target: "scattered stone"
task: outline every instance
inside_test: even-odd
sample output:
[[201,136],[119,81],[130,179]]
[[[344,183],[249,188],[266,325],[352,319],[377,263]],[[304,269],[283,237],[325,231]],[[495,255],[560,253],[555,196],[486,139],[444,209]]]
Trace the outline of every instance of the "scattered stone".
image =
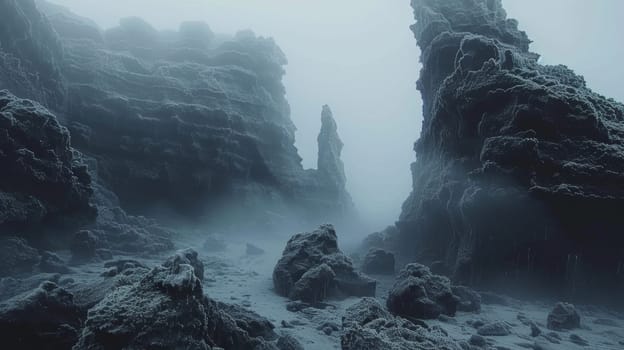
[[258,337],[269,341],[277,339],[278,337],[274,330],[274,326],[270,321],[254,312],[236,305],[231,305],[223,303],[217,303],[219,309],[226,313],[235,320],[237,326],[247,332],[252,337]]
[[368,251],[365,257],[362,266],[362,271],[370,274],[393,275],[395,272],[395,259],[394,254],[391,253],[379,248],[373,248]]
[[265,254],[265,251],[261,248],[249,243],[247,243],[246,246],[246,255],[251,256],[256,256]]
[[432,274],[425,265],[415,264],[408,264],[400,273],[387,298],[387,306],[389,310],[395,314],[412,318],[428,319],[437,318],[441,313],[450,316],[454,316],[459,302],[459,298],[453,295],[449,278]]
[[309,304],[304,302],[298,301],[291,301],[286,304],[286,309],[291,312],[298,312],[302,310],[311,307],[313,307]]
[[511,327],[507,323],[500,321],[494,321],[496,322],[487,323],[481,326],[477,329],[478,334],[484,336],[506,336],[511,334]]
[[41,286],[31,291],[14,297],[0,304],[0,334],[3,334],[2,343],[3,348],[10,349],[44,349],[61,350],[70,349],[76,341],[81,324],[81,310],[74,304],[72,294],[52,282],[44,282]]
[[571,342],[580,346],[588,346],[589,344],[589,342],[580,336],[576,334],[572,333],[573,334],[570,334],[569,338]]
[[287,321],[286,320],[282,320],[281,323],[282,327],[285,328],[294,328],[294,326]]
[[376,282],[356,272],[350,259],[342,253],[338,247],[336,233],[332,225],[323,225],[314,232],[297,234],[289,240],[280,259],[274,269],[273,274],[273,279],[275,290],[278,294],[294,300],[299,299],[303,301],[315,303],[333,296],[375,296]]
[[580,326],[580,316],[573,305],[568,303],[563,303],[561,302],[556,304],[553,310],[549,314],[547,318],[547,328],[553,330],[561,331],[562,330],[569,330],[581,327]]
[[481,298],[480,294],[469,288],[464,286],[451,286],[452,293],[459,298],[459,303],[457,307],[458,311],[471,312],[480,312],[481,308]]

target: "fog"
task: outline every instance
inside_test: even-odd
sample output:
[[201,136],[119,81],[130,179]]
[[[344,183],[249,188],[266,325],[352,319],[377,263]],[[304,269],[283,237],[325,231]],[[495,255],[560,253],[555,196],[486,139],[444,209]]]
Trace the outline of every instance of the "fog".
[[[409,26],[414,22],[408,0],[340,0],[295,1],[291,0],[196,0],[176,1],[154,0],[54,0],[53,2],[70,7],[74,12],[94,20],[103,28],[115,26],[121,17],[140,16],[159,29],[174,29],[184,20],[202,20],[207,22],[216,33],[231,33],[248,28],[260,35],[273,37],[289,59],[284,82],[292,112],[292,118],[297,127],[297,145],[305,167],[316,167],[316,139],[320,126],[321,105],[328,104],[332,107],[344,145],[343,155],[348,181],[348,188],[360,212],[373,230],[381,228],[397,219],[401,205],[411,188],[410,163],[416,159],[411,147],[419,135],[422,115],[420,97],[415,87],[419,69],[418,60],[419,54]],[[624,56],[624,45],[619,37],[624,31],[624,26],[618,18],[624,11],[624,3],[618,0],[585,1],[581,0],[504,0],[509,16],[519,19],[521,28],[535,41],[531,49],[542,54],[542,62],[566,64],[586,77],[589,86],[601,93],[624,101],[624,91],[620,87],[624,74],[620,58]]]

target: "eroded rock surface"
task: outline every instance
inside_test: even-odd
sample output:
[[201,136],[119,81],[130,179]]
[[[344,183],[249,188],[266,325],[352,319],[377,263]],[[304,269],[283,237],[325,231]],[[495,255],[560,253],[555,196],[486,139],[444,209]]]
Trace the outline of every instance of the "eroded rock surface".
[[116,348],[172,348],[209,349],[216,347],[236,350],[255,349],[256,347],[270,349],[276,346],[271,341],[276,340],[272,324],[254,313],[237,307],[221,306],[204,295],[201,280],[195,273],[199,263],[195,258],[197,254],[190,250],[185,250],[174,255],[162,265],[154,268],[136,283],[118,287],[105,296],[103,300],[89,310],[85,326],[74,349],[108,349],[112,346]]
[[365,255],[364,260],[362,264],[362,271],[366,273],[373,274],[380,274],[393,275],[395,272],[395,258],[393,253],[383,250],[384,249],[373,248]]
[[419,159],[413,166],[413,191],[405,203],[398,225],[399,232],[396,248],[411,259],[427,264],[442,260],[451,268],[453,277],[464,284],[523,286],[530,282],[556,289],[571,284],[579,294],[585,287],[603,290],[622,290],[622,275],[616,267],[623,261],[621,228],[624,218],[619,211],[624,202],[624,105],[590,91],[583,78],[564,66],[546,66],[538,63],[538,55],[529,51],[529,37],[518,29],[518,22],[507,18],[500,0],[412,0],[416,21],[412,28],[421,50],[423,67],[418,85],[424,101],[424,121],[421,136],[415,147]]
[[413,263],[407,265],[400,273],[387,298],[387,306],[389,310],[395,314],[406,317],[421,319],[431,319],[436,318],[442,314],[450,316],[455,315],[460,299],[452,293],[450,280],[446,277],[432,274],[426,266]]
[[375,281],[355,271],[352,261],[339,250],[336,233],[332,225],[324,225],[312,233],[301,233],[294,236],[288,241],[281,257],[273,271],[273,279],[275,290],[278,294],[297,300],[309,302],[320,302],[331,296],[349,295],[358,296],[374,296],[376,287]]
[[400,317],[394,317],[379,304],[374,298],[364,298],[346,310],[342,325],[341,345],[343,350],[369,350],[382,349],[399,350],[428,349],[459,350],[463,348],[438,328],[426,329]]

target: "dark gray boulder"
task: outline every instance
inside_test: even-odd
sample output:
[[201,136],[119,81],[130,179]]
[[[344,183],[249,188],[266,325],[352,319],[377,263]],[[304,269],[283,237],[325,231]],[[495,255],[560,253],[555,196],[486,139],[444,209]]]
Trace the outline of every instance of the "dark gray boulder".
[[0,303],[0,333],[2,337],[3,347],[9,349],[42,349],[63,350],[70,349],[77,339],[82,320],[82,311],[74,304],[72,294],[52,282],[44,282],[41,286],[33,290],[17,296]]
[[406,317],[420,319],[432,319],[437,318],[442,314],[450,316],[454,316],[456,312],[460,299],[452,293],[450,280],[446,277],[437,275],[433,275],[427,267],[423,265],[413,263],[405,266],[398,276],[387,298],[387,306],[389,310],[395,314]]
[[277,348],[280,350],[304,350],[304,348],[297,339],[295,339],[292,335],[286,334],[279,338],[276,344]]
[[477,328],[477,333],[482,336],[505,336],[511,334],[511,326],[505,322],[501,321],[497,321],[486,323]]
[[276,293],[294,299],[300,299],[307,302],[318,302],[332,296],[348,295],[359,296],[374,296],[376,285],[375,281],[358,273],[354,268],[352,261],[339,250],[336,233],[332,225],[324,225],[310,233],[301,233],[294,236],[288,241],[281,257],[273,270],[273,281]]
[[382,249],[374,248],[368,251],[364,258],[362,265],[362,271],[366,273],[373,274],[382,274],[393,275],[395,271],[395,261],[394,254],[386,251]]
[[176,266],[183,264],[189,265],[193,268],[195,276],[202,282],[204,278],[204,266],[203,262],[199,259],[197,251],[188,247],[187,249],[177,251],[176,253],[166,260],[163,264],[164,267],[173,268]]
[[417,86],[422,95],[424,119],[420,138],[415,145],[417,160],[413,167],[413,190],[403,206],[394,250],[410,261],[418,261],[427,264],[444,260],[458,283],[484,287],[507,286],[510,292],[529,285],[537,285],[553,292],[560,292],[574,285],[575,296],[595,297],[600,294],[614,301],[622,292],[622,278],[615,267],[624,259],[622,251],[624,218],[618,209],[624,206],[624,142],[624,105],[590,90],[583,79],[564,66],[549,66],[538,63],[539,55],[529,51],[529,37],[518,29],[518,22],[508,18],[500,0],[412,0],[416,22],[412,28],[422,53],[421,61],[423,66]]
[[341,345],[343,350],[372,350],[383,349],[396,350],[429,349],[458,350],[462,349],[459,344],[454,341],[438,328],[433,328],[428,329],[401,318],[393,316],[388,312],[374,298],[364,298],[347,309],[343,318],[342,324]]
[[74,349],[141,348],[167,348],[210,349],[214,347],[237,350],[242,350],[260,348],[273,349],[276,345],[263,338],[275,338],[272,332],[273,326],[270,322],[249,311],[233,306],[220,305],[203,294],[202,284],[191,263],[197,266],[192,251],[185,250],[168,259],[163,265],[155,267],[136,282],[115,288],[98,303],[89,310],[84,328]]
[[558,331],[575,329],[580,327],[580,320],[581,318],[574,305],[567,303],[560,302],[556,304],[552,311],[548,314],[547,321],[547,328]]

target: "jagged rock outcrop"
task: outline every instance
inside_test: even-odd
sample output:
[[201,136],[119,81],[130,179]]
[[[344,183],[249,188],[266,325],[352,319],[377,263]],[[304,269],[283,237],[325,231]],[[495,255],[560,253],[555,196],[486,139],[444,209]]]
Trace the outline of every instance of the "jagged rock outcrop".
[[356,271],[351,260],[341,252],[338,247],[336,233],[332,225],[324,225],[312,233],[301,233],[294,236],[288,241],[281,257],[273,270],[273,279],[275,290],[278,294],[294,300],[300,300],[314,303],[323,301],[330,297],[343,296],[375,296],[376,282]]
[[395,272],[395,258],[393,253],[377,248],[373,248],[368,251],[364,258],[362,265],[362,272],[370,274],[382,274],[393,275]]
[[41,105],[30,100],[19,99],[6,90],[0,90],[0,182],[0,228],[4,231],[21,230],[43,224],[71,224],[78,225],[88,223],[95,219],[95,210],[90,204],[90,198],[92,193],[91,180],[86,167],[75,155],[70,145],[69,131],[58,123],[57,118]]
[[275,348],[276,334],[272,331],[273,325],[255,313],[232,306],[220,305],[204,295],[201,280],[196,274],[196,268],[203,266],[197,258],[197,253],[191,250],[184,250],[171,257],[161,266],[155,267],[137,282],[118,287],[105,296],[102,300],[88,311],[87,319],[78,341],[72,349],[147,348],[171,348],[210,349],[214,347],[236,350],[263,348]]
[[419,159],[413,166],[413,191],[405,203],[397,225],[399,231],[396,248],[411,259],[428,264],[443,260],[457,281],[485,286],[526,286],[530,281],[559,292],[564,285],[577,294],[587,287],[604,290],[620,290],[624,285],[622,262],[624,258],[622,229],[624,218],[619,211],[624,202],[624,105],[590,91],[583,79],[564,66],[545,66],[538,63],[538,55],[529,51],[530,41],[525,33],[519,30],[517,21],[507,18],[500,0],[411,0],[417,22],[412,28],[422,52],[423,67],[418,85],[424,101],[424,120],[420,140],[414,145]]

